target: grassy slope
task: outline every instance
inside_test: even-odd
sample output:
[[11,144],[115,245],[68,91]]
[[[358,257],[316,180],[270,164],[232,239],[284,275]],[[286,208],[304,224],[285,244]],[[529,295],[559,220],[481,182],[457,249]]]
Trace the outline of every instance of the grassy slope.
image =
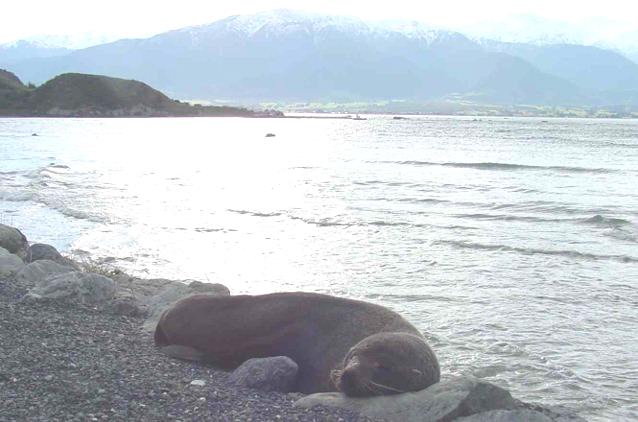
[[7,112],[10,110],[14,110],[17,112],[25,111],[27,107],[26,103],[29,93],[29,89],[25,86],[23,84],[17,76],[10,72],[0,69],[0,115],[5,114],[15,114]]
[[162,93],[141,82],[103,76],[72,73],[60,75],[37,88],[31,89],[23,85],[17,77],[9,72],[0,70],[0,115],[39,116],[64,115],[81,115],[108,116],[112,115],[133,116],[252,116],[254,112],[244,109],[229,107],[195,107],[172,100]]
[[159,109],[170,109],[174,102],[161,93],[140,82],[99,76],[69,73],[61,75],[54,78],[35,90],[32,100],[36,110],[44,111],[54,107],[70,110],[86,107],[102,108],[108,110],[132,107],[139,104]]

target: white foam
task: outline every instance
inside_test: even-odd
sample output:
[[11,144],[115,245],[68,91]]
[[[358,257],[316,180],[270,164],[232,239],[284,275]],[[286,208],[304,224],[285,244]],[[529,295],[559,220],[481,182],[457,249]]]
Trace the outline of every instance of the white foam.
[[0,200],[11,202],[25,202],[30,201],[34,199],[34,194],[31,192],[19,191],[15,192],[7,191],[0,191]]

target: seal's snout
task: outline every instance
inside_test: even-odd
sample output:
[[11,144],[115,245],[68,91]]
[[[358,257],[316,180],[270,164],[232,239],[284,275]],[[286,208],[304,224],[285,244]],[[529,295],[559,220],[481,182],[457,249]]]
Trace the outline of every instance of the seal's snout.
[[365,384],[365,382],[357,369],[351,367],[342,371],[341,371],[337,379],[336,384],[337,389],[345,394],[349,396],[359,396],[366,395],[363,387]]
[[343,371],[340,378],[341,389],[344,391],[351,391],[355,390],[357,385],[359,381],[359,377],[357,373],[354,369],[350,368]]
[[333,370],[331,374],[331,379],[335,387],[340,391],[349,396],[367,396],[371,395],[369,388],[367,379],[370,377],[366,365],[360,361],[356,355],[349,357],[343,370]]

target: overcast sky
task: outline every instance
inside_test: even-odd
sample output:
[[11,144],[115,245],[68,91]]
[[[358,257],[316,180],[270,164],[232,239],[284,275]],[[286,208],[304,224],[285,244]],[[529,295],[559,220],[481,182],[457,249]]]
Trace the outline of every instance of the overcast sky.
[[0,20],[0,43],[46,34],[62,35],[93,34],[119,38],[124,37],[145,37],[168,30],[187,26],[207,23],[235,14],[247,14],[270,9],[285,8],[360,17],[366,19],[409,19],[421,21],[434,26],[458,29],[467,28],[498,28],[502,23],[530,16],[540,17],[556,25],[558,31],[561,22],[568,24],[563,28],[575,28],[581,31],[612,36],[617,36],[620,32],[638,31],[638,0],[607,0],[603,1],[571,0],[468,0],[418,1],[396,0],[389,2],[376,2],[369,0],[235,0],[230,1],[196,0],[165,1],[159,0],[120,0],[98,1],[76,0],[22,0],[3,2]]

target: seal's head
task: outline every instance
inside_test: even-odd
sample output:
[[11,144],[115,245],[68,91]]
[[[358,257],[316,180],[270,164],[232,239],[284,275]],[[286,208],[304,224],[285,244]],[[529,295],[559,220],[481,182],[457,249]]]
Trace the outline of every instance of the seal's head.
[[396,394],[411,391],[418,391],[438,382],[440,378],[440,369],[436,357],[431,349],[422,338],[411,334],[394,332],[374,334],[364,339],[351,348],[344,360],[342,369],[336,369],[331,372],[331,380],[337,389],[349,396],[363,397],[368,396]]

